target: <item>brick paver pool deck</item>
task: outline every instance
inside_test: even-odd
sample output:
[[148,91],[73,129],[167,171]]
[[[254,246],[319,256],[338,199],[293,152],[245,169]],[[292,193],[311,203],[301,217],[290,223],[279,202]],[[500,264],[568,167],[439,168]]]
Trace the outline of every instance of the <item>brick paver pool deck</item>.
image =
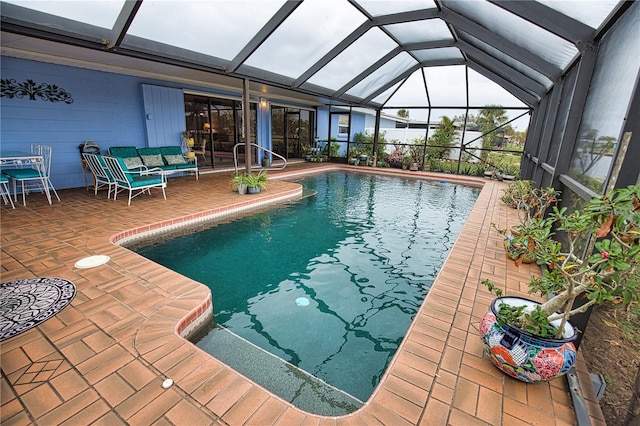
[[[69,307],[37,327],[0,343],[1,391],[0,424],[5,425],[119,425],[241,425],[383,424],[388,425],[577,425],[565,378],[546,383],[526,384],[501,374],[484,356],[477,326],[493,297],[480,283],[485,277],[506,286],[508,294],[526,295],[526,282],[537,267],[530,265],[515,266],[505,255],[501,239],[490,223],[505,226],[516,221],[516,212],[500,201],[503,183],[482,179],[466,179],[484,187],[461,233],[378,388],[362,408],[346,417],[326,417],[305,413],[204,352],[175,332],[182,330],[208,306],[211,297],[208,288],[111,242],[189,218],[194,221],[204,214],[298,193],[298,184],[272,178],[267,192],[242,196],[229,190],[230,172],[222,173],[169,179],[166,201],[159,192],[135,198],[128,208],[125,199],[107,200],[104,191],[95,196],[84,188],[58,191],[63,201],[48,205],[43,194],[29,194],[26,207],[17,205],[15,210],[3,205],[1,211],[1,282],[30,277],[62,277],[75,283],[78,293]],[[605,425],[593,388],[582,386],[593,425]],[[106,265],[81,270],[74,266],[79,259],[100,254],[112,258]],[[271,176],[290,174],[318,166],[299,163]],[[577,365],[583,383],[588,383],[586,368],[580,356]],[[438,175],[406,171],[410,175],[441,179]],[[166,390],[161,385],[165,378],[172,378],[175,384]],[[453,182],[453,176],[442,177]]]

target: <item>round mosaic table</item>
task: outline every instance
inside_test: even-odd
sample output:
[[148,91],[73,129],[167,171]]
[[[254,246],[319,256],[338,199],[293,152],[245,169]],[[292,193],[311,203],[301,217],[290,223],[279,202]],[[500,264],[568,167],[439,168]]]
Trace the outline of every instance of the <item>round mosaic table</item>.
[[22,279],[6,282],[0,284],[0,341],[10,338],[37,326],[61,311],[72,301],[76,293],[76,287],[72,282],[59,278],[42,277]]

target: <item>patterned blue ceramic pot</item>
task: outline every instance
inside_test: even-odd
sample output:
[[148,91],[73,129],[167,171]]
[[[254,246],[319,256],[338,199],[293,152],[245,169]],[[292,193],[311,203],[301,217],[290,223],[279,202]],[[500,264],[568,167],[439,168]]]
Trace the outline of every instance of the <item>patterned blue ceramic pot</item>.
[[[568,321],[565,325],[562,337],[557,339],[540,337],[527,332],[511,324],[498,324],[497,317],[501,302],[513,306],[520,306],[524,305],[532,309],[539,303],[520,297],[500,297],[493,301],[489,310],[482,319],[480,326],[480,334],[484,344],[484,351],[494,365],[508,375],[522,381],[530,383],[542,381],[549,381],[565,374],[573,365],[576,359],[576,349],[572,341],[576,339],[577,333],[574,327]],[[556,320],[552,324],[559,326],[561,320]]]

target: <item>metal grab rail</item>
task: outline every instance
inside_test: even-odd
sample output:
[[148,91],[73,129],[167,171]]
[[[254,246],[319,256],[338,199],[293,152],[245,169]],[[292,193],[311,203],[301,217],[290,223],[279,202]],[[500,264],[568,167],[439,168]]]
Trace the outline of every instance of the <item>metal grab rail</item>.
[[[287,164],[286,158],[268,149],[258,145],[252,142],[250,145],[257,148],[262,150],[266,153],[270,153],[273,156],[280,158],[283,162],[282,166],[274,167],[266,167],[258,166],[263,170],[281,170],[285,168]],[[239,143],[234,146],[233,150],[234,160],[234,172],[237,173],[238,171],[238,155],[237,148],[240,146],[246,147],[245,143]]]

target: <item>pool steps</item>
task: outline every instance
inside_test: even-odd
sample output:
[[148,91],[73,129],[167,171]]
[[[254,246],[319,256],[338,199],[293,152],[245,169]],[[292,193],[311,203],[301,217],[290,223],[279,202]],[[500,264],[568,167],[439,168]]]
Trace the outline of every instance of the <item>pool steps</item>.
[[[210,334],[209,345],[203,347],[201,342],[196,345],[242,374],[302,409],[311,413],[329,416],[338,416],[350,413],[361,407],[364,403],[355,397],[326,383],[320,379],[277,356],[267,351],[239,336],[228,329],[219,325],[215,325],[206,330]],[[195,335],[192,341],[199,340]]]

